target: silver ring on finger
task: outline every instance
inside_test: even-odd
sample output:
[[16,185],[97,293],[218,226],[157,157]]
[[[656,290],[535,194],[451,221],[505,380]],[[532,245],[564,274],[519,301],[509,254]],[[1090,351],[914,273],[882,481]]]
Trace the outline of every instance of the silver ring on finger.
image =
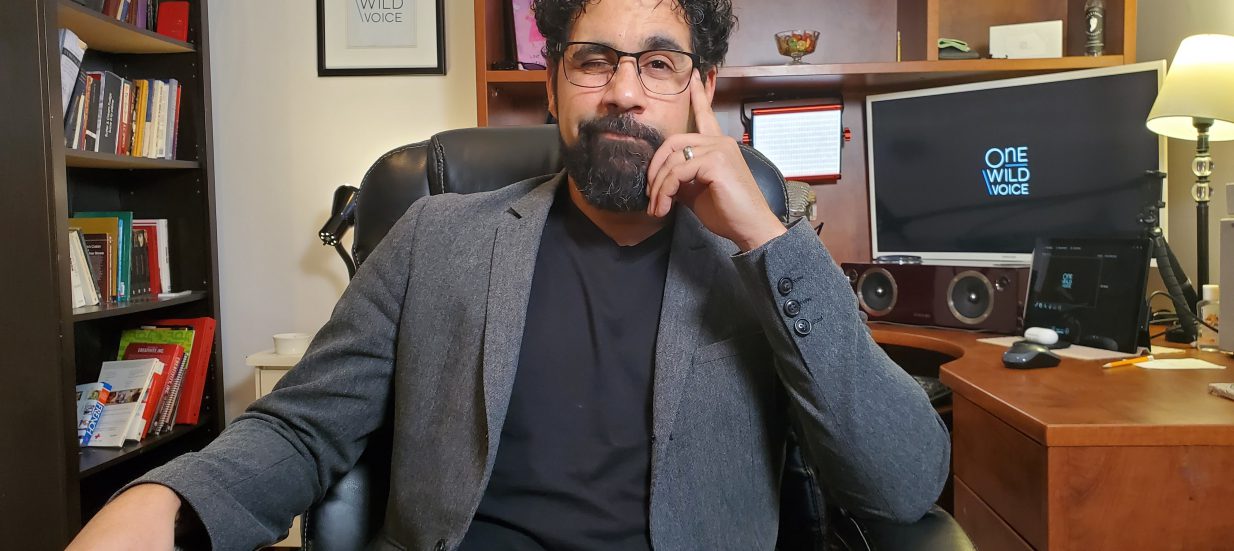
[[691,146],[685,146],[682,151],[684,157],[686,161],[691,161],[694,157],[693,150]]

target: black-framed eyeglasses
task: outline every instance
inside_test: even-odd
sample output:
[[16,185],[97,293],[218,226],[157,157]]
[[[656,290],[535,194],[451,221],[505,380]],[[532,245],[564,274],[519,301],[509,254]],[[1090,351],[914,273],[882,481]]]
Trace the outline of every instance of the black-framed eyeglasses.
[[669,49],[655,49],[638,52],[625,52],[603,44],[588,42],[567,42],[562,49],[562,63],[566,79],[574,85],[587,88],[598,88],[606,86],[613,79],[622,58],[627,57],[634,58],[637,74],[644,88],[649,92],[662,95],[675,95],[684,92],[688,87],[694,69],[699,63],[699,57],[693,53]]

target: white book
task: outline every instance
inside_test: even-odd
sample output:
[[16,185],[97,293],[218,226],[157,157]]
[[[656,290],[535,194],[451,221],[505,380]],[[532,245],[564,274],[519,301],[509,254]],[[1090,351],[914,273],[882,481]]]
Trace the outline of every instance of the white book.
[[153,146],[153,153],[151,157],[160,159],[165,157],[165,144],[167,128],[168,97],[167,97],[170,87],[167,82],[162,81],[158,81],[158,90],[156,94],[158,99],[157,126],[157,130],[155,134]]
[[[140,441],[144,432],[146,432],[146,420],[143,416],[143,412],[149,407],[149,400],[151,399],[153,376],[147,383],[145,389],[141,393],[139,404],[138,413],[135,419],[130,425],[127,439],[132,440]],[[157,366],[153,374],[163,374],[165,365],[161,362],[156,360]],[[162,397],[154,397],[156,400]]]
[[79,230],[71,227],[69,234],[71,281],[73,296],[73,307],[91,306],[99,304],[100,299],[93,275],[90,269],[88,258],[85,252],[84,243]]
[[75,86],[78,81],[78,76],[87,46],[73,31],[66,28],[59,29],[60,63],[61,73],[62,113],[67,113],[71,96]]
[[140,419],[144,403],[143,399],[148,392],[154,374],[162,369],[162,362],[156,359],[150,359],[109,361],[103,362],[98,381],[110,384],[113,390],[100,418],[93,438],[88,445],[92,447],[119,447],[123,445],[135,421]]
[[70,253],[69,255],[72,304],[72,308],[79,308],[86,305],[85,292],[83,286],[83,279],[80,274],[81,263],[78,259],[76,249],[79,247],[78,242],[78,229],[70,229],[69,239]]
[[[72,130],[72,135],[65,139],[71,149],[82,149],[82,131],[85,124],[84,118],[87,114],[85,97],[83,93],[82,98],[76,102],[75,108],[76,110],[75,124]],[[86,85],[88,88],[88,80]]]
[[111,388],[107,383],[94,382],[76,386],[76,391],[78,418],[77,434],[81,445],[87,445],[93,437],[95,426],[108,399]]
[[169,259],[169,240],[168,223],[167,219],[135,219],[133,223],[154,223],[156,226],[156,233],[158,244],[158,256],[160,275],[160,280],[162,293],[168,293],[172,292],[171,283],[171,275]]
[[173,147],[175,135],[175,115],[177,108],[177,103],[179,83],[176,79],[169,79],[167,110],[166,115],[166,128],[163,146],[163,158],[170,160],[174,160],[174,154]]

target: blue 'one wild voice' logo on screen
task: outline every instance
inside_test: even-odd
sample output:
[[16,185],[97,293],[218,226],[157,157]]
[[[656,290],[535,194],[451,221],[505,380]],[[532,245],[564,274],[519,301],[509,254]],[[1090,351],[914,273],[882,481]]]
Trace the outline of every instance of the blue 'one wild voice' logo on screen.
[[1031,171],[1029,167],[1029,151],[1027,145],[1018,147],[994,148],[987,150],[984,157],[986,168],[982,172],[988,195],[993,197],[1000,196],[1030,196],[1030,189]]

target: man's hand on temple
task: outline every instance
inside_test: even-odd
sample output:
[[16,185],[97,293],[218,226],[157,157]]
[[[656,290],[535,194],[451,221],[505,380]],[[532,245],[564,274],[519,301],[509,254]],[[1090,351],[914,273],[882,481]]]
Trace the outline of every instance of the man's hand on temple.
[[119,495],[96,514],[67,547],[66,551],[150,550],[169,551],[174,548],[175,524],[181,501],[178,495],[167,487],[156,484],[140,484],[132,487]]
[[668,215],[674,202],[679,202],[692,210],[706,228],[714,233],[732,241],[745,252],[755,248],[786,232],[784,226],[770,209],[747,164],[736,141],[724,134],[711,107],[711,99],[706,92],[700,73],[696,70],[690,86],[691,103],[698,132],[670,136],[654,155],[648,167],[648,214],[660,217]]

